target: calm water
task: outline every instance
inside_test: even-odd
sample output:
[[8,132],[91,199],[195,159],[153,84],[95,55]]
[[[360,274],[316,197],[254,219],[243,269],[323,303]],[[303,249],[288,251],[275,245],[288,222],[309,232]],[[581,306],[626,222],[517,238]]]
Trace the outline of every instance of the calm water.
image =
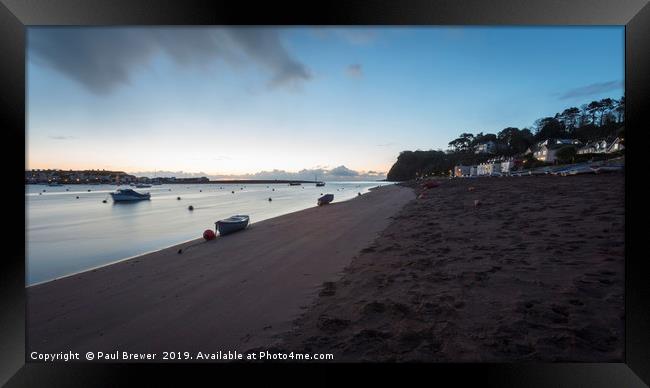
[[[34,284],[116,261],[200,237],[205,229],[214,228],[215,221],[236,214],[249,214],[253,223],[314,206],[321,193],[333,193],[336,203],[356,197],[358,193],[367,193],[369,188],[391,183],[381,182],[328,182],[325,187],[316,187],[312,184],[291,187],[286,184],[224,185],[164,185],[135,190],[141,192],[151,192],[151,200],[131,203],[113,203],[109,195],[116,187],[112,185],[72,185],[57,187],[49,187],[45,185],[26,185],[27,284]],[[194,207],[194,212],[187,209],[190,204]]]

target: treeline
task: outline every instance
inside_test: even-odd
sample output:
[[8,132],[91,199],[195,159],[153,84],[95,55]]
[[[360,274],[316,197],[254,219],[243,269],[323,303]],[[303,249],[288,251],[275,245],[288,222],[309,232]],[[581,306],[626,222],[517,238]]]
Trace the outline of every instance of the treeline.
[[[438,150],[420,151],[402,151],[388,173],[387,179],[391,181],[399,181],[413,179],[417,176],[428,175],[446,175],[457,164],[471,165],[477,164],[495,157],[520,155],[539,142],[549,139],[561,139],[566,138],[577,139],[584,143],[615,137],[624,124],[625,96],[619,99],[607,98],[577,107],[570,107],[551,117],[546,117],[536,120],[531,128],[508,127],[495,134],[480,132],[476,134],[468,132],[461,133],[459,137],[449,142],[447,151]],[[476,153],[477,147],[490,141],[494,142],[491,154]]]

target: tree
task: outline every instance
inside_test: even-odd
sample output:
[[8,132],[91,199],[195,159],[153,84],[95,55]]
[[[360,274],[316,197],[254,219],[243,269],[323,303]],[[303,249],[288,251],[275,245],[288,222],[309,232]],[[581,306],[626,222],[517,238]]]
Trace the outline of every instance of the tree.
[[615,102],[613,99],[609,98],[605,98],[605,99],[600,100],[598,104],[599,105],[600,119],[600,123],[601,127],[605,122],[605,119],[608,117],[609,113],[613,110],[615,106]]
[[540,141],[553,138],[562,138],[566,136],[565,126],[560,121],[553,117],[547,117],[538,120],[535,122],[535,126],[537,129],[535,135],[535,140]]
[[620,123],[624,121],[625,105],[625,97],[623,96],[617,101],[616,102],[616,106],[614,109],[616,113],[617,117],[617,122]]
[[562,122],[569,132],[573,132],[575,128],[579,125],[579,120],[581,111],[576,107],[572,107],[566,109],[561,113],[555,116]]
[[564,163],[568,163],[573,162],[574,159],[577,153],[576,147],[572,145],[568,145],[570,146],[565,146],[560,148],[556,153],[556,157],[559,162]]
[[469,133],[463,133],[457,138],[448,143],[448,144],[454,151],[459,152],[465,152],[469,150],[473,143],[475,138],[473,134]]
[[587,112],[590,116],[592,124],[596,125],[596,117],[599,112],[601,112],[602,106],[601,108],[601,103],[598,101],[592,101],[592,102],[588,104],[586,108]]

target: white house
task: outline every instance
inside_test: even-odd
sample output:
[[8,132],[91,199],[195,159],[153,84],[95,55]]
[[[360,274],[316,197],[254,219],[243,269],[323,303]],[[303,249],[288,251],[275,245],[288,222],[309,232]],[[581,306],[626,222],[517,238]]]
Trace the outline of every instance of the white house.
[[495,141],[489,140],[491,141],[484,142],[477,145],[475,149],[475,154],[494,154],[497,150],[497,144]]
[[604,153],[607,152],[607,141],[605,140],[601,140],[599,141],[591,142],[580,148],[576,153],[580,154]]
[[479,176],[488,176],[493,174],[497,174],[501,173],[501,163],[499,162],[487,162],[479,164],[476,168],[476,175]]
[[618,137],[615,140],[609,144],[606,151],[607,153],[611,153],[619,151],[624,149],[625,148],[623,144],[622,143],[622,139]]
[[556,139],[554,140],[548,139],[544,141],[539,143],[531,150],[534,157],[538,160],[545,162],[550,163],[554,162],[557,158],[556,153],[559,149],[565,146],[571,145],[578,146],[581,144],[580,141],[573,139]]
[[510,159],[512,160],[509,160],[501,162],[501,173],[508,174],[510,173],[514,166],[514,160]]

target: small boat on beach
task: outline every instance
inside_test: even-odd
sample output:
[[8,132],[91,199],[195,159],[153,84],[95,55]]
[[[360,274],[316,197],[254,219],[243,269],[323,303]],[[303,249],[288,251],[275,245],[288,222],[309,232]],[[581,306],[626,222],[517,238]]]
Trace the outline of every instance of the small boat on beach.
[[228,234],[245,229],[248,225],[249,221],[249,215],[235,215],[225,219],[220,220],[215,223],[218,233],[222,236]]
[[139,193],[131,189],[118,189],[117,191],[110,194],[114,202],[126,202],[144,200],[150,200],[150,193]]
[[594,173],[599,174],[603,173],[616,172],[623,171],[625,167],[621,166],[616,166],[612,165],[614,166],[601,166],[596,168],[592,168],[594,172]]
[[317,202],[318,206],[319,206],[331,203],[333,201],[334,197],[334,195],[332,194],[326,194],[319,198],[318,198]]
[[581,165],[583,166],[578,166],[565,170],[560,173],[561,176],[568,176],[577,175],[588,174],[592,174],[594,173],[594,169],[590,168],[592,167]]

